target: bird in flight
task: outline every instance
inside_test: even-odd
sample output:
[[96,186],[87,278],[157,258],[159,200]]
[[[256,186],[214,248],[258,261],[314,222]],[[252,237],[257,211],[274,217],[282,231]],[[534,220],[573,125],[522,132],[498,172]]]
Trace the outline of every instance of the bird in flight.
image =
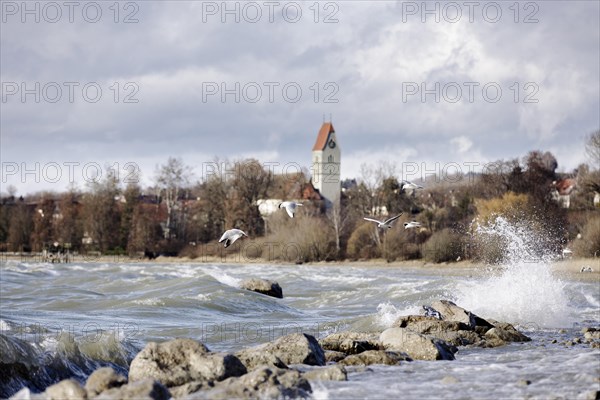
[[235,242],[235,241],[244,236],[249,237],[246,233],[241,230],[237,229],[231,229],[224,232],[219,241],[219,243],[223,243],[224,241],[224,247],[226,248]]
[[286,201],[279,204],[278,208],[285,208],[286,211],[290,218],[294,218],[294,215],[298,206],[302,206],[302,204],[301,203],[297,203],[293,201]]
[[365,220],[378,223],[378,228],[388,228],[388,229],[392,227],[392,223],[400,217],[403,213],[401,213],[396,216],[388,219],[384,221],[380,221],[375,219],[364,217],[364,221]]
[[409,190],[423,189],[423,187],[422,186],[406,180],[403,180],[401,183],[401,189],[404,190],[408,189]]
[[420,223],[416,221],[412,221],[410,222],[406,222],[404,223],[404,227],[405,229],[409,229],[414,228],[421,227],[421,223]]

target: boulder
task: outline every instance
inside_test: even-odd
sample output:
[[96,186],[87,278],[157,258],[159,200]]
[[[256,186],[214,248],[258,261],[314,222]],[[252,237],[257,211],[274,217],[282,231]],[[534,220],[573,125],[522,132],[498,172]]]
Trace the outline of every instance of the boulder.
[[392,326],[393,327],[407,328],[418,333],[425,334],[439,335],[445,332],[464,330],[470,330],[470,326],[461,322],[455,321],[440,320],[432,317],[410,315],[412,316],[401,317],[394,322]]
[[386,350],[400,351],[408,354],[409,357],[416,360],[455,360],[454,353],[458,350],[454,347],[442,340],[428,337],[404,328],[393,327],[387,329],[381,333],[380,340]]
[[337,362],[341,361],[343,359],[347,356],[347,354],[342,352],[329,350],[325,350],[325,355],[326,363]]
[[508,324],[503,324],[502,327],[497,325],[497,326],[489,330],[485,333],[484,337],[487,341],[491,339],[498,339],[505,342],[524,342],[531,341],[531,339],[525,335],[516,330],[512,325]]
[[259,367],[266,366],[279,368],[283,369],[287,369],[287,365],[278,357],[274,354],[253,348],[249,348],[238,352],[235,354],[245,367],[249,371],[253,370]]
[[213,389],[197,392],[186,398],[191,399],[245,399],[268,398],[308,398],[312,390],[310,384],[302,375],[299,371],[288,369],[284,370],[275,368],[265,367],[261,367],[246,374],[240,377],[232,377],[217,383]]
[[117,388],[127,383],[127,379],[122,375],[117,373],[110,367],[104,367],[98,369],[91,374],[86,381],[85,388],[89,397],[95,397],[106,390],[117,387]]
[[364,366],[376,364],[389,365],[397,365],[404,361],[412,361],[412,359],[405,353],[394,351],[374,350],[370,350],[358,354],[350,355],[343,359],[340,364],[347,366]]
[[202,343],[189,339],[175,339],[161,344],[149,342],[144,349],[136,355],[130,366],[129,377],[130,381],[135,381],[147,378],[151,378],[158,381],[167,387],[179,386],[194,381],[201,381],[222,380],[232,376],[239,376],[245,374],[247,370],[237,357],[229,354],[221,354],[211,353]]
[[468,311],[458,306],[454,303],[450,301],[446,300],[439,300],[434,302],[430,305],[442,315],[442,319],[446,321],[453,321],[460,322],[468,326],[468,330],[474,330],[477,325],[475,315]]
[[356,332],[340,332],[338,333],[331,334],[319,341],[320,345],[326,350],[337,351],[347,354],[356,354],[370,350],[378,350],[382,348],[378,338],[378,334],[374,333]]
[[283,298],[283,294],[281,286],[277,282],[269,280],[254,278],[250,279],[247,279],[241,282],[240,287],[247,290],[253,291],[267,295],[273,297],[279,298]]
[[311,335],[300,333],[294,333],[279,338],[273,341],[251,348],[252,351],[256,351],[268,353],[274,355],[287,365],[296,364],[302,364],[322,366],[325,365],[325,357],[324,352],[316,339]]
[[304,372],[302,375],[305,379],[309,380],[330,381],[347,381],[347,373],[345,368],[341,365],[333,365],[331,366],[321,367],[317,367]]
[[87,399],[87,394],[85,390],[76,380],[72,379],[66,379],[46,388],[41,397],[50,400],[61,400],[66,399],[70,400]]
[[98,396],[94,398],[98,400],[167,400],[171,398],[169,390],[160,383],[151,379],[143,379],[135,382],[128,383],[117,388],[112,388],[104,391]]

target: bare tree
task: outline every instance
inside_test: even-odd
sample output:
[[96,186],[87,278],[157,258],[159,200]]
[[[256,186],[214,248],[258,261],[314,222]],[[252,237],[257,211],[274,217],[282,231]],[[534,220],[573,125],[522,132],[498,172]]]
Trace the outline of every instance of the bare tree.
[[327,212],[327,218],[331,225],[335,238],[335,242],[336,256],[339,257],[341,252],[341,237],[347,229],[350,221],[350,217],[346,209],[342,207],[341,202],[336,202]]
[[588,135],[587,140],[585,146],[587,155],[589,156],[595,169],[600,169],[600,130],[598,130]]
[[167,215],[164,228],[164,237],[168,240],[173,237],[173,220],[174,214],[180,193],[184,187],[188,185],[191,178],[191,167],[184,164],[181,158],[169,157],[166,164],[159,167],[156,174],[156,183],[167,209]]

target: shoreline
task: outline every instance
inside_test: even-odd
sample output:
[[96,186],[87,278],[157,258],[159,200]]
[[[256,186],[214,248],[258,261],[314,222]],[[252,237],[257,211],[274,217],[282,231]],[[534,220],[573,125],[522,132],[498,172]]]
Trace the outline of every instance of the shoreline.
[[[405,260],[388,262],[384,259],[359,260],[325,261],[298,264],[279,260],[275,261],[259,258],[243,258],[236,254],[232,254],[227,257],[209,256],[195,258],[183,257],[172,257],[160,256],[152,260],[146,258],[140,259],[127,256],[84,256],[80,255],[72,256],[71,260],[66,264],[95,262],[100,263],[124,263],[133,264],[137,263],[152,264],[190,264],[194,265],[211,264],[234,265],[280,265],[287,266],[298,265],[324,267],[338,267],[342,266],[366,268],[397,268],[435,271],[442,274],[463,275],[470,272],[481,271],[500,270],[502,266],[494,265],[487,265],[469,260],[463,260],[456,262],[433,263],[423,260]],[[553,261],[550,264],[552,271],[562,277],[569,279],[600,282],[600,258],[570,258]],[[44,262],[38,254],[7,254],[0,254],[0,261]],[[591,267],[593,272],[581,272],[582,267]]]

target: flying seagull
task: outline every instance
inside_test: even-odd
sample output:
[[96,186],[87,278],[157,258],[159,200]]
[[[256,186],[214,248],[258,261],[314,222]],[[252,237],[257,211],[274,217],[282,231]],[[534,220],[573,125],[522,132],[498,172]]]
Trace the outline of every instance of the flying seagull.
[[246,233],[241,230],[237,229],[231,229],[224,232],[219,241],[219,243],[220,243],[224,242],[224,247],[226,248],[232,244],[237,240],[243,236],[249,237]]
[[290,217],[290,218],[294,218],[294,215],[296,211],[297,206],[302,206],[302,204],[301,203],[297,203],[293,201],[286,201],[281,203],[280,203],[278,207],[280,208],[284,207],[287,213]]
[[406,222],[404,223],[404,227],[405,229],[409,229],[414,228],[421,227],[421,223],[420,223],[416,221],[412,221],[410,222]]
[[392,227],[392,223],[402,215],[404,213],[401,213],[396,216],[388,219],[384,221],[381,221],[365,217],[364,216],[364,220],[375,222],[377,223],[379,228],[388,228],[388,229]]
[[423,189],[423,187],[419,185],[409,181],[405,180],[404,179],[401,183],[401,189],[404,190],[408,189],[409,190]]

